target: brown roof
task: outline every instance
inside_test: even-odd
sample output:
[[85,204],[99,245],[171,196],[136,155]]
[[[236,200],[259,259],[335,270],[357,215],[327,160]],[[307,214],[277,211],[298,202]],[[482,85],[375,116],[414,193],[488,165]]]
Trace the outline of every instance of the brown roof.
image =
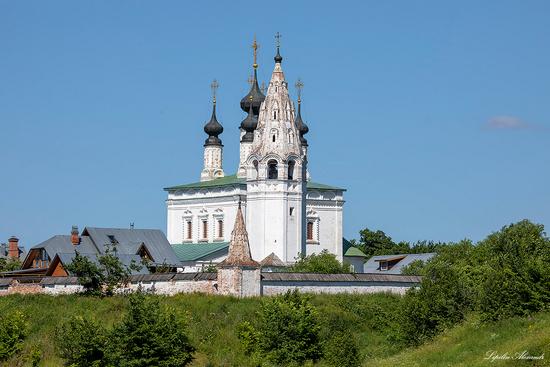
[[227,258],[218,265],[221,266],[249,266],[258,267],[261,265],[252,259],[250,249],[245,223],[240,205],[239,206],[236,217],[234,228],[232,232]]
[[272,253],[265,258],[259,264],[263,267],[281,267],[286,266],[280,258],[278,258],[276,254],[272,252]]

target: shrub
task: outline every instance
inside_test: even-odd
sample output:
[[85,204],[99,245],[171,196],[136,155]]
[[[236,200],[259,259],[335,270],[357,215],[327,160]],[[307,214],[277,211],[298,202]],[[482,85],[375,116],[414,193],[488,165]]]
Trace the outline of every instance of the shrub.
[[351,273],[351,268],[349,264],[342,264],[337,260],[335,255],[328,252],[328,250],[324,250],[318,254],[312,254],[308,256],[301,256],[294,265],[290,267],[289,271],[296,272],[334,274],[339,273]]
[[309,298],[295,291],[289,291],[284,295],[263,300],[259,314],[259,321],[256,326],[246,323],[241,324],[238,330],[238,335],[247,353],[252,355],[255,359],[277,365],[300,365],[307,361],[316,361],[322,356],[322,348],[319,335],[320,329],[317,311],[310,302]]
[[96,367],[105,366],[105,351],[108,339],[106,330],[103,327],[93,320],[81,317],[74,317],[57,328],[55,340],[58,350],[60,356],[67,361],[66,365],[73,367],[84,367],[91,366]]
[[136,367],[157,366],[161,367],[180,366],[186,366],[192,361],[195,349],[191,344],[185,332],[186,326],[182,319],[176,316],[175,310],[161,308],[157,299],[137,293],[131,295],[129,310],[119,325],[115,326],[111,334],[111,341],[109,350],[109,362],[115,366],[126,367]]
[[28,324],[26,321],[25,315],[19,311],[15,311],[8,314],[0,316],[0,360],[5,360],[16,354],[21,349],[23,341],[28,333]]
[[348,333],[339,332],[335,334],[324,343],[324,359],[328,366],[339,367],[356,367],[360,366],[360,355],[357,343],[353,336]]
[[114,326],[112,330],[106,330],[94,321],[80,317],[75,317],[58,328],[56,338],[59,354],[66,361],[66,365],[73,367],[84,367],[88,366],[97,367],[109,366],[126,367],[137,367],[156,366],[161,367],[178,366],[186,366],[192,361],[195,349],[190,343],[185,332],[186,328],[182,318],[178,317],[174,310],[161,308],[157,299],[146,296],[140,293],[130,295],[129,311],[120,323]]

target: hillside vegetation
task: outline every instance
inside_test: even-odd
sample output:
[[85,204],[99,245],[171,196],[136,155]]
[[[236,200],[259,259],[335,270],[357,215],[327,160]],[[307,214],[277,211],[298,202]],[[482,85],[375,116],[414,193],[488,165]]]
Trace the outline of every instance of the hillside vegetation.
[[[348,330],[351,338],[355,338],[358,344],[363,365],[398,366],[514,366],[518,365],[533,366],[550,365],[547,361],[521,361],[515,360],[491,362],[483,359],[489,350],[512,353],[527,350],[532,356],[548,351],[550,343],[550,313],[538,313],[528,318],[514,318],[494,323],[480,323],[474,313],[462,324],[445,332],[429,342],[417,348],[406,349],[394,341],[392,334],[396,320],[393,315],[402,300],[396,296],[376,294],[372,295],[333,295],[313,296],[312,301],[321,315],[322,333],[329,333],[333,330]],[[193,294],[170,297],[158,297],[162,306],[171,306],[187,318],[190,340],[197,349],[193,366],[253,366],[237,337],[236,329],[242,321],[256,321],[261,299],[250,299],[238,300],[234,298]],[[74,315],[88,315],[107,327],[120,320],[128,308],[128,299],[123,297],[100,298],[76,296],[63,296],[55,297],[42,295],[0,297],[0,312],[5,313],[17,308],[28,317],[30,335],[25,340],[22,351],[1,366],[32,366],[32,355],[37,361],[37,350],[40,357],[39,366],[62,366],[63,362],[57,355],[53,342],[56,326]]]

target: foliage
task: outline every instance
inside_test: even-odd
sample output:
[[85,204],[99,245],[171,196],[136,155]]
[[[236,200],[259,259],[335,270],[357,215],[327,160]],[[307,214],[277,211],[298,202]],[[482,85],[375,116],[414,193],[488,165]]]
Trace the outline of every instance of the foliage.
[[336,332],[324,345],[324,360],[329,366],[336,367],[360,367],[360,357],[358,345],[355,339],[347,333],[343,332]]
[[22,348],[23,342],[28,333],[29,326],[23,313],[17,310],[8,313],[0,315],[0,360],[6,360],[18,352]]
[[426,267],[424,277],[419,288],[409,290],[403,299],[401,330],[401,338],[406,344],[413,345],[419,344],[432,337],[446,328],[463,320],[466,314],[471,307],[472,301],[467,285],[462,276],[461,272],[449,263],[439,261],[431,263]]
[[83,285],[85,294],[96,295],[105,295],[110,296],[114,294],[115,290],[127,282],[133,270],[139,271],[142,267],[134,262],[128,266],[123,264],[116,255],[116,246],[112,248],[107,247],[105,253],[98,256],[97,264],[92,261],[87,257],[76,252],[75,257],[71,263],[66,265],[66,269],[72,274],[78,277],[79,284]]
[[316,308],[310,303],[310,299],[296,291],[289,291],[284,295],[263,300],[259,313],[259,320],[256,326],[246,323],[241,324],[238,330],[239,338],[248,354],[252,354],[255,359],[277,365],[300,365],[307,361],[316,361],[322,356],[322,347],[319,335],[320,331],[319,318]]
[[20,260],[19,259],[9,258],[0,258],[0,272],[4,272],[17,270],[21,269],[22,264]]
[[500,231],[490,235],[478,245],[480,254],[485,262],[485,271],[480,287],[478,307],[484,320],[497,320],[517,315],[523,315],[550,308],[550,240],[546,235],[542,225],[523,220],[517,223],[503,227]]
[[359,241],[352,240],[351,243],[359,248],[369,257],[379,255],[412,254],[436,252],[447,245],[445,243],[430,241],[419,241],[412,243],[402,241],[398,243],[394,242],[390,236],[380,230],[374,231],[367,228],[360,231],[360,237]]
[[330,274],[345,273],[350,273],[351,269],[350,265],[346,263],[342,264],[337,260],[335,255],[330,253],[326,250],[324,250],[318,254],[313,254],[306,256],[301,256],[296,263],[289,268],[289,272],[316,273]]
[[422,260],[418,259],[413,261],[407,265],[402,268],[401,273],[401,274],[406,275],[423,275],[424,270],[426,263]]
[[59,355],[66,361],[66,365],[73,367],[88,367],[86,366],[97,367],[106,366],[105,359],[105,350],[108,343],[107,331],[99,324],[91,319],[80,316],[76,316],[61,325],[57,328],[55,341],[59,351]]
[[80,367],[91,366],[96,367],[109,366],[126,367],[157,366],[161,367],[176,366],[185,366],[192,361],[195,349],[190,343],[186,333],[186,327],[181,317],[177,316],[174,310],[160,307],[158,299],[149,297],[137,292],[129,297],[129,307],[128,312],[121,321],[110,330],[105,329],[94,321],[80,316],[74,317],[57,329],[56,342],[61,357],[66,361],[66,365],[73,367]]
[[218,271],[217,267],[211,262],[208,265],[202,268],[202,272],[211,273],[217,273]]
[[120,324],[113,329],[111,346],[115,350],[109,350],[112,354],[111,361],[115,366],[126,367],[136,367],[157,366],[161,367],[178,366],[187,366],[192,360],[195,349],[190,343],[186,333],[186,326],[182,319],[176,315],[175,310],[161,308],[157,299],[148,297],[140,293],[130,295],[130,302],[129,311]]

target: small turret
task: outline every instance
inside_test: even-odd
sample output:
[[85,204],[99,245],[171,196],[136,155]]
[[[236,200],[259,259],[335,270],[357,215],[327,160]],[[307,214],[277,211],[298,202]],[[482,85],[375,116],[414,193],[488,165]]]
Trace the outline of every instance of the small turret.
[[204,127],[204,132],[209,136],[205,141],[204,146],[218,145],[222,146],[222,142],[218,137],[223,131],[223,126],[217,121],[216,112],[216,89],[220,86],[215,79],[211,85],[213,92],[213,102],[212,115],[210,120],[206,123]]
[[240,126],[245,132],[241,139],[241,142],[253,142],[254,134],[254,130],[256,129],[258,122],[258,117],[254,114],[252,100],[252,96],[250,96],[249,110],[246,118],[242,122]]
[[308,142],[304,136],[309,132],[309,128],[306,123],[302,120],[301,113],[301,91],[304,85],[299,78],[295,85],[298,93],[298,108],[297,115],[295,121],[296,126],[299,132],[300,138],[301,143],[303,147],[308,147]]
[[219,135],[223,132],[223,126],[218,121],[216,115],[216,92],[219,85],[215,79],[211,85],[213,96],[213,106],[211,119],[204,125],[204,130],[208,137],[205,141],[204,146],[204,167],[201,173],[201,181],[208,181],[217,178],[224,177],[224,174],[222,166],[223,152],[223,147],[221,139],[219,139]]

